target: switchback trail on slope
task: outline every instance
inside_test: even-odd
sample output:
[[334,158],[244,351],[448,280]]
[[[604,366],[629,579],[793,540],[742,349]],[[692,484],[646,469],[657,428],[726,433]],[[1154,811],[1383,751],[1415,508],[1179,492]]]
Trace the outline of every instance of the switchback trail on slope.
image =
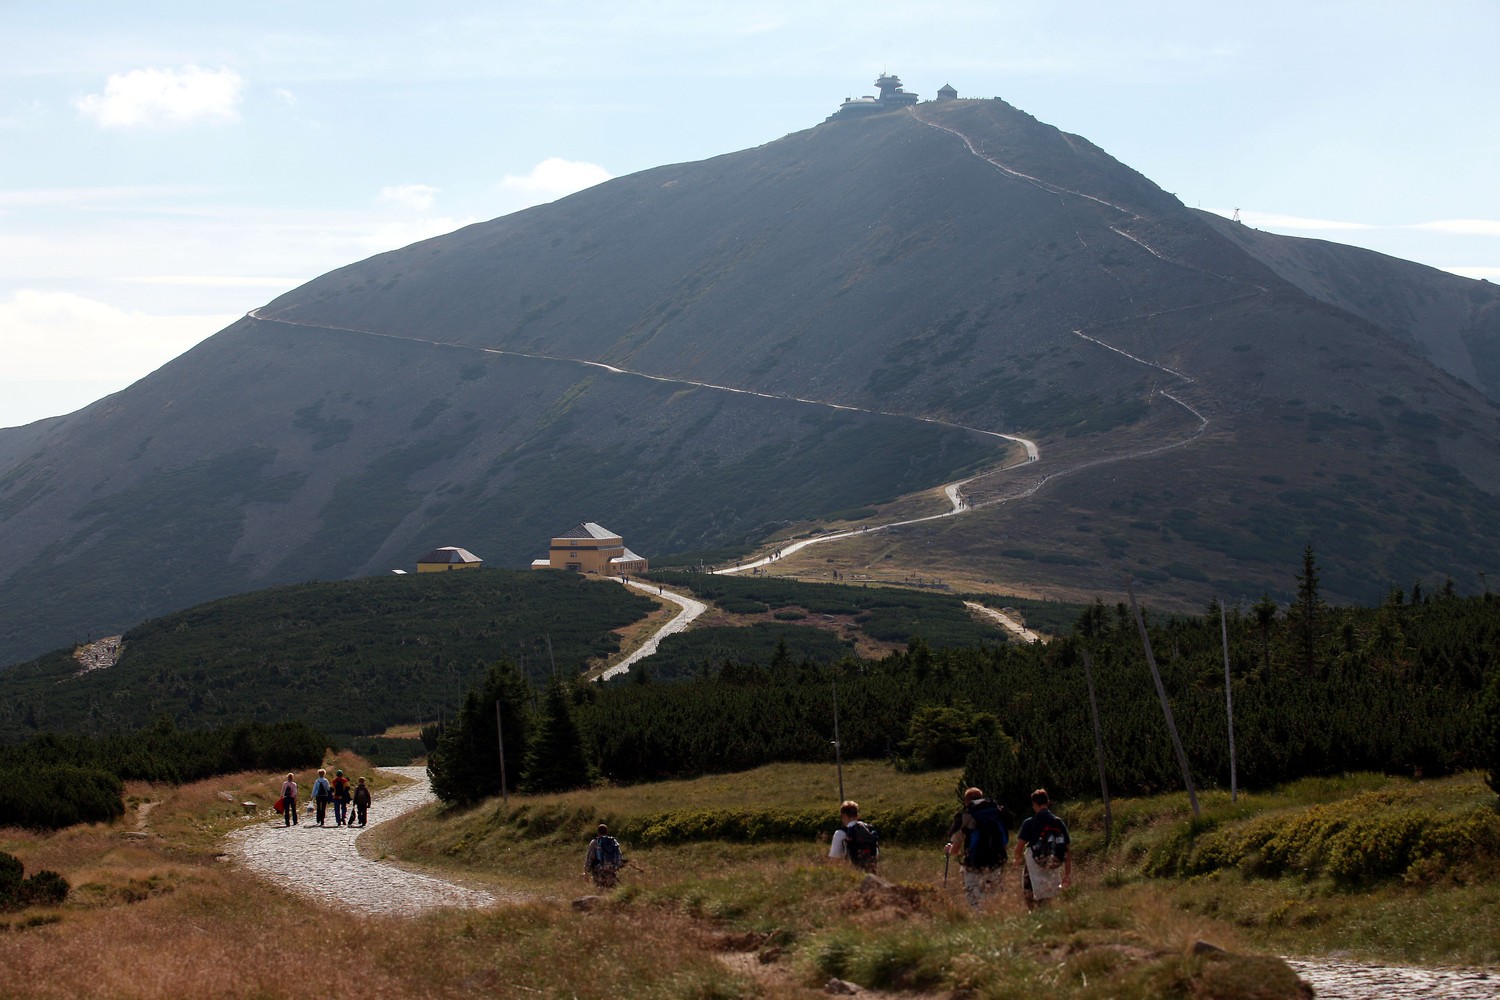
[[[327,826],[320,827],[305,817],[300,824],[286,828],[280,815],[271,823],[261,822],[229,836],[229,853],[266,880],[325,905],[366,914],[409,916],[440,908],[483,908],[498,901],[491,893],[410,871],[360,855],[356,842],[365,830],[333,826],[331,806]],[[436,800],[424,767],[390,767],[382,770],[411,779],[411,784],[384,791],[369,809],[368,827],[387,822]]]

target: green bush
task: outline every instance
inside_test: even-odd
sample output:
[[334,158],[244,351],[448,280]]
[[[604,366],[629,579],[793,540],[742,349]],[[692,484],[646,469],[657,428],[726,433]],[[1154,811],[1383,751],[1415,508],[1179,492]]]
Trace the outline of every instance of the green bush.
[[70,888],[66,880],[56,872],[45,870],[40,871],[29,877],[23,878],[24,867],[21,861],[8,853],[0,852],[0,911],[19,909],[33,905],[58,905],[66,899]]
[[58,829],[84,822],[109,822],[121,816],[124,811],[121,780],[114,774],[100,769],[60,766],[20,770],[0,771],[0,824],[42,829]]
[[1247,875],[1275,878],[1293,874],[1307,878],[1326,876],[1339,885],[1351,887],[1390,878],[1416,878],[1436,864],[1446,868],[1454,863],[1485,862],[1500,857],[1500,816],[1485,808],[1445,814],[1412,803],[1399,792],[1362,793],[1340,802],[1263,815],[1236,825],[1220,825],[1209,819],[1183,824],[1154,844],[1147,855],[1144,873],[1154,876],[1201,874],[1235,867]]

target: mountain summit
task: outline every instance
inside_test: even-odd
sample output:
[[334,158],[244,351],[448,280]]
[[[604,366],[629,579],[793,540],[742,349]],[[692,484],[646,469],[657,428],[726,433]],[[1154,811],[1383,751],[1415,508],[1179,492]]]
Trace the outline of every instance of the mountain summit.
[[[406,566],[435,544],[463,544],[494,564],[520,566],[569,523],[604,519],[657,561],[665,554],[750,545],[791,524],[836,518],[965,477],[965,512],[845,551],[874,580],[916,573],[1041,594],[1081,596],[1143,579],[1164,599],[1246,598],[1287,585],[1304,544],[1316,546],[1329,596],[1358,599],[1448,572],[1466,588],[1500,556],[1500,298],[1493,286],[1343,246],[1272,236],[1190,209],[1096,147],[997,100],[946,99],[845,116],[749,150],[621,177],[567,198],[337,269],[269,303],[128,389],[69,416],[0,432],[0,663],[226,593],[287,581],[352,576]],[[1035,441],[1039,460],[1029,463],[1013,438]]]

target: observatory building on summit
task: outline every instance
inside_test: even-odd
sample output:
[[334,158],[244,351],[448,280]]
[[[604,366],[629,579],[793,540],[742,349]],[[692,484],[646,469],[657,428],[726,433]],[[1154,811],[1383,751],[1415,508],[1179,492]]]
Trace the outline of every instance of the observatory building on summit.
[[[879,91],[879,97],[871,95],[846,99],[830,119],[857,117],[869,114],[901,109],[919,103],[919,95],[904,90],[899,76],[884,73],[874,82]],[[957,91],[947,85],[938,96],[946,98],[957,97]]]

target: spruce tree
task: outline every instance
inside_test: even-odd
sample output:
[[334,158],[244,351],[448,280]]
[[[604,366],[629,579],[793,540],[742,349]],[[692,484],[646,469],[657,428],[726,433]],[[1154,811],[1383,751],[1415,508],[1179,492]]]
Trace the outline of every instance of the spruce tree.
[[435,794],[445,802],[468,803],[500,794],[500,753],[497,729],[496,703],[501,704],[499,726],[503,728],[507,788],[518,788],[531,732],[530,687],[511,663],[503,662],[489,669],[482,685],[468,692],[458,714],[447,724],[429,758],[428,772]]
[[990,798],[1004,805],[1018,816],[1028,794],[1019,768],[1016,743],[1004,732],[995,716],[982,712],[974,718],[975,738],[964,764],[960,793],[968,787],[978,787]]
[[1479,764],[1487,770],[1487,784],[1500,796],[1500,663],[1491,663],[1488,672],[1488,676],[1480,704],[1477,723],[1477,736]]
[[1322,634],[1326,609],[1319,592],[1319,576],[1313,547],[1309,542],[1304,549],[1302,571],[1297,575],[1298,584],[1297,599],[1293,608],[1300,666],[1304,675],[1309,676],[1316,671],[1317,646]]
[[523,785],[528,792],[548,792],[569,790],[587,785],[592,780],[592,773],[578,727],[573,717],[571,701],[566,687],[555,678],[547,689],[541,717],[527,755]]

